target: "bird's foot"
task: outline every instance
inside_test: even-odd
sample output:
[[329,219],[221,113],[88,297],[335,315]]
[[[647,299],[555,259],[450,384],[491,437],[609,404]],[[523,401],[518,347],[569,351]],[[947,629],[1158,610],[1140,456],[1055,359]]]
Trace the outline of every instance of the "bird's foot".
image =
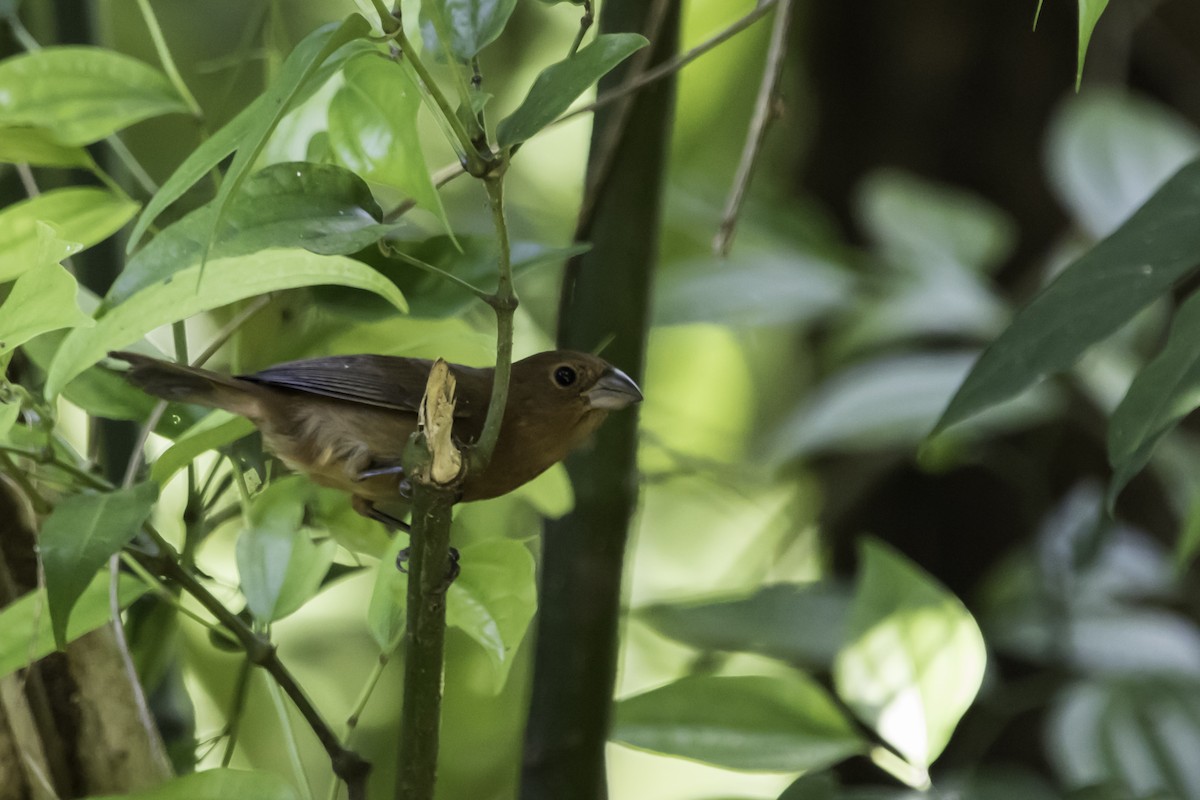
[[410,531],[409,524],[375,507],[372,502],[360,496],[354,495],[351,501],[352,508],[361,515],[379,522],[390,530],[402,530],[406,532]]
[[[460,563],[460,554],[456,547],[449,547],[449,564],[445,578],[445,586],[447,587],[457,578],[461,571]],[[396,566],[399,571],[407,574],[411,548],[407,547],[398,552],[396,559]]]
[[354,478],[357,483],[370,478],[386,475],[398,475],[402,481],[405,475],[403,466],[399,465],[390,466],[368,469],[358,473]]

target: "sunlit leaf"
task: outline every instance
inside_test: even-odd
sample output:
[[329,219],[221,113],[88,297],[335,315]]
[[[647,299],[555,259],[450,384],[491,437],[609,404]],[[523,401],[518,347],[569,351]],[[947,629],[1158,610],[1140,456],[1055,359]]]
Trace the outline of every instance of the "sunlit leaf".
[[[516,0],[426,0],[421,5],[421,27],[426,51],[433,53],[442,53],[437,27],[447,27],[450,35],[450,52],[460,62],[468,62],[501,34],[516,5]],[[440,15],[442,25],[436,25],[432,18],[434,14]]]
[[271,87],[189,155],[147,204],[130,234],[127,251],[132,252],[156,217],[236,149],[237,154],[226,175],[214,204],[218,220],[230,197],[240,185],[273,130],[287,110],[310,96],[353,54],[360,51],[344,45],[355,42],[365,48],[372,47],[364,38],[370,31],[370,25],[359,14],[351,14],[339,27],[332,23],[316,30],[299,43],[281,66]]
[[1078,92],[1081,82],[1086,52],[1095,26],[1108,4],[1108,0],[1078,0],[1078,44],[1077,71],[1075,88]]
[[39,263],[43,263],[44,234],[40,233],[39,223],[49,223],[63,245],[58,260],[104,240],[123,226],[137,212],[137,203],[121,198],[106,189],[90,187],[70,187],[48,191],[37,196],[11,205],[0,211],[0,282],[11,280]]
[[[348,255],[367,247],[400,225],[380,223],[382,212],[363,180],[342,167],[301,162],[273,164],[252,175],[229,204],[209,255],[210,259],[251,254],[272,247],[300,247],[322,255]],[[130,259],[105,297],[105,306],[117,305],[136,292],[175,273],[199,263],[212,230],[214,207],[210,202],[164,229]]]
[[[4,677],[53,652],[56,648],[48,614],[46,590],[38,589],[23,596],[0,608],[0,677]],[[67,644],[108,622],[112,618],[109,594],[110,575],[105,571],[92,577],[79,596],[70,615],[64,640]],[[124,608],[148,591],[148,585],[131,575],[121,574],[118,586],[119,604]]]
[[1065,100],[1054,115],[1047,135],[1045,163],[1050,185],[1075,220],[1091,237],[1098,239],[1111,233],[1151,196],[1156,189],[1200,151],[1200,133],[1184,119],[1158,103],[1125,92],[1092,89]]
[[151,470],[151,478],[162,487],[179,470],[183,468],[203,452],[219,448],[253,432],[255,427],[248,419],[215,409],[181,435],[174,444],[155,460]]
[[787,676],[689,676],[657,689],[618,701],[612,739],[641,749],[706,762],[733,769],[789,772],[819,769],[866,750],[866,746],[832,700],[817,683],[798,672]]
[[78,374],[99,360],[110,350],[126,346],[157,327],[187,318],[195,314],[263,293],[324,283],[349,286],[377,293],[402,310],[406,308],[404,298],[391,282],[360,262],[339,256],[320,256],[304,250],[274,249],[250,255],[218,259],[208,264],[200,281],[199,266],[192,267],[140,291],[99,319],[96,326],[84,335],[72,332],[62,344],[47,376],[46,395],[53,398]]
[[451,585],[447,595],[447,624],[462,630],[484,648],[493,666],[494,688],[497,694],[503,688],[517,650],[523,640],[537,606],[536,571],[533,556],[523,543],[509,539],[493,538],[480,541],[461,548],[461,574]]
[[765,587],[746,597],[689,603],[659,604],[638,609],[637,617],[665,635],[701,650],[753,652],[780,659],[799,666],[828,670],[843,643],[850,596],[848,587],[830,582],[802,584],[777,584]]
[[0,126],[36,126],[52,131],[56,141],[65,145],[84,145],[100,140],[136,122],[170,113],[185,113],[189,110],[164,74],[142,62],[107,48],[69,46],[47,48],[12,57],[0,62]]
[[333,540],[314,541],[309,532],[302,529],[306,503],[312,498],[314,487],[304,476],[290,476],[273,482],[255,498],[248,511],[247,525],[238,538],[236,552],[241,588],[251,612],[260,623],[268,623],[284,618],[298,609],[316,593],[332,561],[337,546]]
[[77,301],[77,284],[75,279],[61,264],[50,262],[27,271],[16,280],[8,296],[0,306],[0,356],[40,334],[59,329],[78,327],[93,327],[94,321],[79,308]]
[[987,651],[977,624],[958,599],[901,556],[878,542],[867,540],[860,550],[861,565],[844,648],[835,661],[834,677],[837,694],[866,723],[918,769],[927,769],[944,749],[957,723],[974,699],[983,679]]
[[437,216],[448,229],[449,224],[423,155],[417,124],[422,101],[420,92],[407,71],[399,64],[375,54],[365,54],[349,62],[345,69],[345,82],[331,100],[329,108],[329,142],[333,152],[340,162],[366,179],[397,189]]
[[232,800],[236,798],[259,800],[298,800],[299,796],[294,787],[283,778],[273,773],[222,768],[217,768],[175,778],[149,789],[95,798],[91,800]]
[[547,68],[539,74],[526,97],[516,111],[499,123],[496,133],[499,146],[506,148],[524,141],[548,125],[561,114],[581,95],[604,75],[649,42],[643,36],[631,33],[611,33],[598,35],[593,42],[567,58]]
[[45,572],[49,614],[56,642],[60,648],[65,645],[69,617],[76,602],[104,563],[134,537],[148,516],[157,497],[157,486],[150,481],[131,488],[96,494],[79,494],[62,499],[45,521],[39,540],[39,547]]
[[31,127],[0,127],[0,163],[24,163],[33,166],[60,167],[76,167],[89,169],[95,165],[84,147],[59,144],[48,129]]
[[1050,763],[1061,784],[1068,789],[1099,785],[1111,786],[1119,797],[1160,797],[1183,798],[1200,796],[1200,764],[1193,756],[1200,744],[1200,680],[1142,674],[1121,680],[1091,681],[1079,683],[1056,696],[1049,717],[1045,741]]
[[1053,282],[1016,315],[1012,323],[981,356],[941,416],[934,432],[939,431],[1014,395],[1048,375],[1067,368],[1091,345],[1107,337],[1200,264],[1200,227],[1192,223],[1200,216],[1200,161],[1191,162],[1172,177],[1116,231],[1066,268]]

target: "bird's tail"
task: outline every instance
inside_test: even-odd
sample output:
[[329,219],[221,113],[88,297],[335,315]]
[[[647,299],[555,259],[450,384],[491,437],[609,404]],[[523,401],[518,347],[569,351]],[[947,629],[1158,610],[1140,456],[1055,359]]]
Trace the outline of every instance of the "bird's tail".
[[113,351],[108,356],[130,363],[131,368],[124,374],[128,381],[149,394],[168,400],[220,408],[253,420],[261,416],[263,389],[251,382],[194,367],[173,363],[126,351]]

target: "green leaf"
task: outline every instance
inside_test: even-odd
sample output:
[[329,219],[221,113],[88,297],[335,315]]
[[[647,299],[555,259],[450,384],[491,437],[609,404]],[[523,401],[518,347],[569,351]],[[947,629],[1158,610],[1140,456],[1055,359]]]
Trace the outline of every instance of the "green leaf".
[[944,748],[958,722],[972,702],[982,682],[987,654],[980,629],[960,601],[914,565],[877,541],[866,540],[860,550],[861,566],[845,644],[834,665],[834,678],[837,693],[853,711],[916,768],[926,771]]
[[785,677],[745,676],[693,676],[617,702],[613,739],[633,747],[742,770],[790,772],[819,769],[866,750],[866,745],[855,733],[851,725],[820,685],[800,672]]
[[[48,624],[46,589],[40,589],[28,593],[0,609],[0,677],[4,677],[55,651],[55,639]],[[83,635],[109,622],[111,618],[109,595],[110,576],[107,571],[94,576],[79,595],[67,625],[64,642],[69,643]],[[118,596],[121,607],[126,607],[149,590],[148,586],[132,575],[121,574],[118,585]]]
[[172,446],[156,459],[151,469],[151,477],[160,487],[165,485],[176,472],[186,466],[203,452],[219,448],[253,432],[256,427],[247,419],[218,409],[208,414],[181,435]]
[[1200,216],[1200,161],[1192,161],[1171,178],[1117,230],[1067,267],[1057,278],[1016,315],[1009,327],[986,349],[957,392],[934,429],[936,433],[1022,391],[1036,381],[1070,366],[1089,346],[1111,334],[1200,263],[1200,227],[1192,223]]
[[1052,189],[1077,223],[1095,240],[1110,234],[1153,194],[1160,185],[1200,152],[1200,135],[1188,121],[1156,102],[1123,91],[1091,89],[1064,101],[1051,121],[1046,144],[1046,168]]
[[274,249],[249,255],[217,259],[206,266],[200,281],[199,266],[191,267],[140,291],[99,319],[96,326],[84,335],[82,331],[73,331],[62,344],[49,371],[45,390],[47,398],[57,396],[74,377],[99,360],[110,350],[126,346],[158,327],[187,318],[195,314],[263,293],[318,284],[337,284],[366,290],[379,294],[401,310],[406,308],[403,296],[390,281],[359,262],[340,256],[320,256],[304,250]]
[[407,591],[407,574],[397,567],[396,560],[400,551],[409,545],[407,535],[396,534],[380,558],[367,614],[367,623],[372,636],[382,653],[390,653],[398,644],[406,625]]
[[[318,89],[357,49],[350,47],[323,59],[318,69],[306,69],[313,65],[305,63],[314,57],[313,51],[326,43],[333,44],[367,25],[360,15],[352,15],[343,25],[337,33],[331,34],[329,25],[319,29],[299,43],[282,66],[273,85],[191,153],[160,188],[147,204],[131,232],[126,252],[132,252],[155,219],[169,206],[234,151],[256,141],[255,153],[260,150],[273,129],[288,108],[301,102]],[[219,195],[218,209],[223,205],[225,194]],[[228,173],[221,189],[230,184]],[[369,43],[362,41],[362,46],[369,47]]]
[[1200,682],[1193,678],[1141,674],[1124,679],[1081,682],[1058,694],[1048,716],[1045,739],[1048,759],[1061,784],[1068,788],[1102,785],[1116,790],[1110,796],[1124,798],[1187,798],[1200,796],[1200,770],[1191,755],[1200,744],[1200,704],[1196,700]]
[[157,496],[157,486],[151,481],[133,487],[100,494],[82,494],[64,498],[45,520],[39,542],[39,546],[45,571],[49,613],[55,640],[60,648],[65,645],[69,617],[73,607],[100,567],[134,537],[149,515]]
[[500,146],[506,148],[527,140],[556,119],[581,95],[604,75],[648,42],[642,35],[629,33],[600,34],[593,42],[562,61],[552,65],[539,74],[529,92],[516,111],[500,122],[497,128],[497,139]]
[[1078,0],[1078,43],[1077,72],[1075,86],[1076,92],[1080,88],[1086,52],[1095,26],[1108,4],[1108,0]]
[[[460,62],[468,62],[501,34],[516,5],[516,0],[427,0],[421,4],[421,27],[426,52],[441,53],[437,27],[447,28],[450,35],[450,53]],[[436,26],[432,14],[440,15],[443,25]]]
[[281,619],[297,610],[316,593],[333,560],[337,545],[331,538],[316,542],[302,526],[306,504],[313,496],[314,486],[303,476],[291,476],[273,482],[255,498],[249,510],[246,529],[238,537],[236,552],[241,588],[251,612],[258,621],[265,624]]
[[1114,470],[1109,489],[1110,507],[1123,487],[1145,466],[1159,440],[1170,431],[1188,414],[1200,405],[1200,293],[1194,293],[1177,311],[1164,349],[1136,375],[1123,400],[1111,415],[1108,434],[1108,456]]
[[92,47],[69,46],[46,48],[0,61],[0,126],[37,126],[51,131],[56,141],[65,145],[83,145],[93,143],[137,122],[160,115],[187,112],[188,108],[164,75],[143,62],[108,49]]
[[509,539],[496,538],[479,541],[461,548],[462,572],[450,587],[447,596],[447,625],[459,628],[484,648],[493,667],[494,690],[497,695],[503,688],[516,653],[526,633],[537,606],[536,569],[533,556],[523,543]]
[[24,273],[15,282],[10,293],[0,306],[0,356],[42,333],[59,329],[79,327],[90,328],[95,324],[91,317],[81,312],[77,299],[78,288],[75,278],[60,264],[51,262],[43,264]]
[[65,243],[61,258],[89,247],[107,238],[123,226],[137,211],[137,203],[119,197],[108,190],[91,187],[72,187],[47,191],[33,198],[13,204],[0,211],[0,282],[10,280],[39,263],[44,263],[44,234],[39,233],[38,223],[49,223],[60,240]]
[[58,143],[50,131],[42,128],[26,127],[1,127],[0,132],[0,163],[24,163],[33,166],[92,169],[95,165],[89,154],[81,146],[69,146]]
[[215,238],[226,208],[247,177],[270,135],[290,107],[300,98],[304,85],[312,80],[323,63],[345,45],[368,36],[371,30],[369,24],[360,14],[352,13],[339,25],[329,24],[308,35],[293,50],[281,66],[272,84],[262,96],[262,100],[250,121],[244,135],[236,145],[237,151],[213,202],[214,211],[213,228],[206,242],[206,250]]
[[1016,230],[1011,218],[1001,210],[976,195],[929,182],[899,171],[884,169],[869,174],[857,189],[858,216],[866,232],[891,264],[915,272],[989,272],[1001,265],[1011,252],[1016,240]]
[[661,604],[644,607],[637,612],[637,617],[661,633],[700,650],[758,653],[796,665],[819,670],[828,670],[843,643],[850,598],[848,587],[830,582],[815,582],[806,584],[778,584],[765,587],[746,597],[689,603]]
[[330,101],[328,126],[329,142],[335,156],[343,164],[368,180],[389,186],[412,198],[418,205],[435,214],[448,230],[449,222],[425,161],[418,131],[418,113],[422,104],[421,94],[407,70],[400,65],[377,54],[368,53],[353,59],[345,67],[345,82]]
[[16,423],[20,414],[21,406],[19,402],[0,402],[0,442],[6,441],[10,431]]
[[[400,225],[380,223],[383,214],[363,179],[338,166],[298,162],[273,164],[252,175],[227,208],[209,258],[239,256],[274,247],[300,247],[322,255],[347,255],[364,249]],[[215,208],[211,201],[166,228],[130,259],[106,295],[105,306],[117,305],[141,289],[189,267],[199,264],[212,229]]]
[[114,795],[92,797],[91,800],[230,800],[234,798],[252,798],[256,800],[299,800],[296,791],[284,778],[272,773],[221,768],[217,768],[175,778],[149,789]]

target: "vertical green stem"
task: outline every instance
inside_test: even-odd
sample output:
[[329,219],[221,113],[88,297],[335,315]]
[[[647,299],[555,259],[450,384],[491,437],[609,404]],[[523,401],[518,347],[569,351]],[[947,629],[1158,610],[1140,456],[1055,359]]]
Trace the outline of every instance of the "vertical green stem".
[[183,80],[171,55],[160,26],[148,0],[137,0],[139,9],[146,24],[163,68],[176,91],[188,106],[192,114],[197,117],[202,116],[202,110]]

